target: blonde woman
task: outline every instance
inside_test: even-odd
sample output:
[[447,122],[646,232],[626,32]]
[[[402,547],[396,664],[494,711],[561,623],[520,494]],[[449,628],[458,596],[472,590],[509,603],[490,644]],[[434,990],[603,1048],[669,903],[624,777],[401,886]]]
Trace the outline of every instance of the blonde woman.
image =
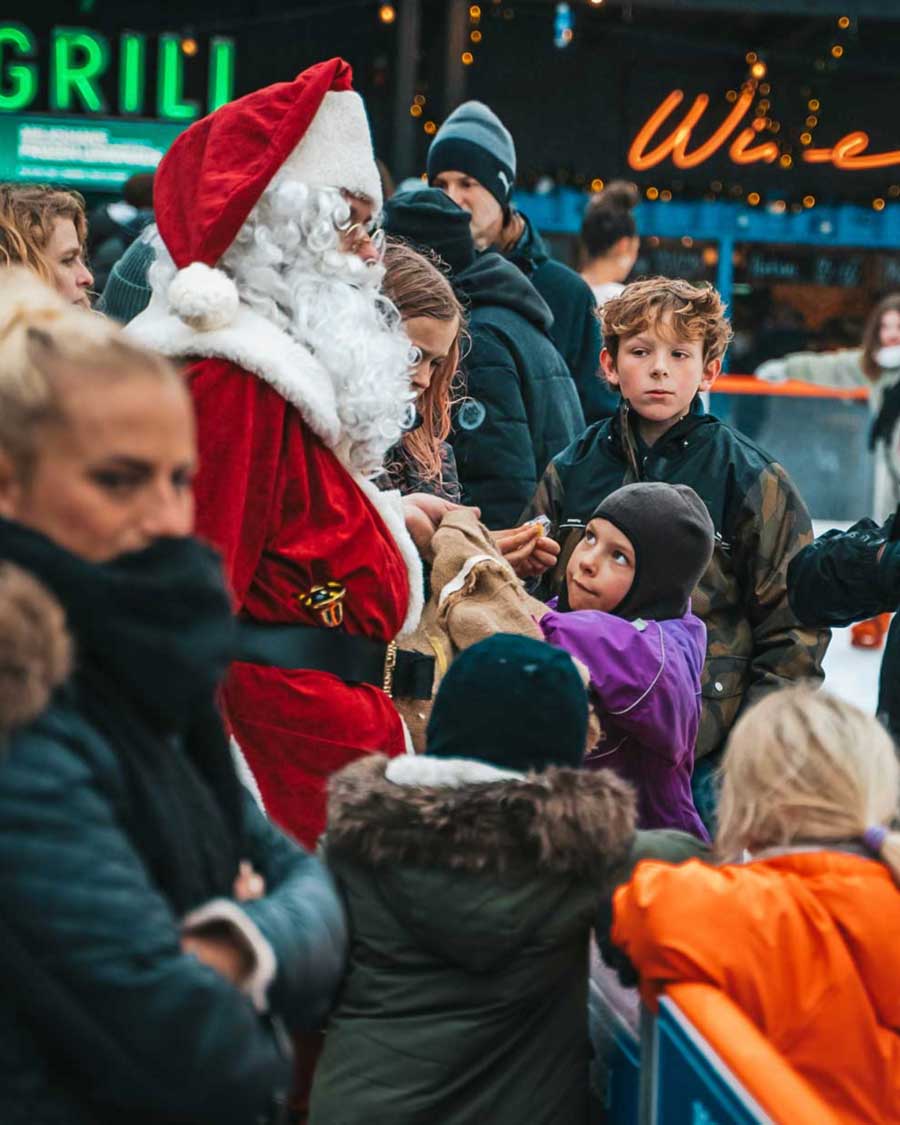
[[87,221],[84,201],[80,194],[37,184],[0,183],[0,266],[21,265],[35,273],[58,292],[67,302],[86,308],[90,308],[90,292],[94,279],[86,264]]
[[[72,308],[24,270],[0,270],[0,725],[4,737],[0,759],[0,942],[4,971],[0,1018],[0,1121],[254,1124],[271,1120],[291,1073],[273,1017],[293,1028],[319,1025],[343,970],[344,922],[334,888],[319,863],[267,823],[238,782],[213,698],[232,646],[232,619],[218,558],[191,536],[196,453],[191,402],[181,378],[166,360],[129,342],[111,322]],[[22,707],[63,680],[47,706]],[[77,652],[73,674],[66,678],[65,649]],[[11,668],[19,668],[20,691],[9,684]]]
[[642,864],[629,884],[615,892],[613,937],[641,975],[643,996],[652,1006],[665,984],[690,981],[714,984],[728,995],[846,1123],[900,1123],[900,989],[900,835],[889,831],[898,804],[898,765],[892,741],[875,719],[826,693],[797,687],[767,696],[746,713],[733,730],[724,761],[717,847],[725,863],[716,869],[694,861],[675,868],[652,862]]

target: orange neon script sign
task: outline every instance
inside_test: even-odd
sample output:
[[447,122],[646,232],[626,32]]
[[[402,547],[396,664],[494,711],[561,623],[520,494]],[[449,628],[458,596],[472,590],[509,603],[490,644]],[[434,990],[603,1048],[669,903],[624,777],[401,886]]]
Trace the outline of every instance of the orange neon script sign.
[[[628,166],[637,171],[644,171],[654,167],[670,156],[674,165],[683,170],[699,166],[716,153],[736,131],[752,105],[756,92],[755,86],[748,86],[742,92],[721,124],[705,142],[689,150],[693,132],[709,105],[709,95],[702,93],[697,96],[679,124],[651,149],[647,148],[684,99],[682,90],[673,90],[649,117],[636,135],[628,151]],[[830,163],[839,170],[868,170],[900,164],[900,150],[862,155],[869,146],[869,135],[861,130],[846,134],[832,149],[819,148],[804,150],[803,159],[809,163]],[[765,125],[765,119],[758,117],[734,135],[728,150],[729,157],[735,164],[744,165],[761,162],[772,163],[779,157],[779,146],[773,141],[752,144]]]

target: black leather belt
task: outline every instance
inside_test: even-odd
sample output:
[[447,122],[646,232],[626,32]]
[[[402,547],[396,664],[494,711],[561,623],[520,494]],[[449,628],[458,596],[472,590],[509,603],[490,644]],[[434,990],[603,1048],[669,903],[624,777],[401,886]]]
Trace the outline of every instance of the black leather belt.
[[238,622],[237,661],[289,669],[305,669],[329,672],[350,683],[367,683],[380,688],[392,697],[430,699],[432,695],[435,657],[397,648],[396,641],[386,644],[363,637],[351,636],[336,629],[297,625],[264,625],[243,620]]

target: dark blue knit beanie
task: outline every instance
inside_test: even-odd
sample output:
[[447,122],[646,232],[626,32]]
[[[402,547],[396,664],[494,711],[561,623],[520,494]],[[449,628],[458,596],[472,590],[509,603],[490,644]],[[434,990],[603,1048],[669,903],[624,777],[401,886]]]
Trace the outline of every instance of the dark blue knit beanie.
[[434,137],[427,156],[427,173],[430,184],[442,171],[458,171],[474,178],[497,199],[501,207],[506,207],[509,202],[516,176],[516,152],[512,136],[497,116],[489,107],[478,101],[469,101],[461,105],[447,118]]
[[568,653],[531,638],[507,634],[497,634],[470,647],[455,660],[442,681],[434,703],[427,731],[427,754],[440,757],[468,758],[519,771],[539,771],[549,766],[579,767],[584,756],[588,719],[588,705],[585,685]]

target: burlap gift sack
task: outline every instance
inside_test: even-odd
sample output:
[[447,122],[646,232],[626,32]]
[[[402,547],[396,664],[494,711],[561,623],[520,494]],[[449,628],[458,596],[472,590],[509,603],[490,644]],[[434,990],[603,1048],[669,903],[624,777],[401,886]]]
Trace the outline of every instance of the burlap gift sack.
[[[499,632],[544,639],[537,623],[547,606],[528,594],[521,581],[496,548],[488,530],[480,523],[472,510],[463,508],[451,511],[445,516],[432,541],[431,596],[426,604],[417,630],[401,642],[402,648],[435,656],[435,691],[453,660],[460,652],[481,640]],[[424,752],[425,732],[432,705],[430,701],[395,698],[394,702],[409,729],[416,752]],[[596,745],[600,729],[592,718],[588,746]],[[586,681],[588,673],[579,666]]]

